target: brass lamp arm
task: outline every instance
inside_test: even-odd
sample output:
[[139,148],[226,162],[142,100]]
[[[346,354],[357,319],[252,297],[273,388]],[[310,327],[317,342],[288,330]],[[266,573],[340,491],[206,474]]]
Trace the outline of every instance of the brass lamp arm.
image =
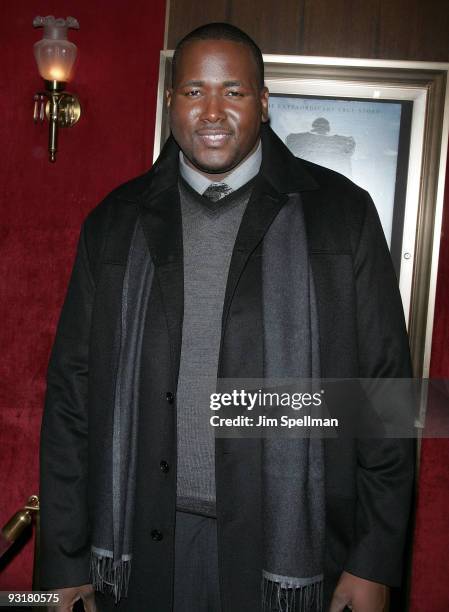
[[33,116],[34,122],[43,122],[45,116],[50,123],[49,130],[49,158],[52,163],[56,160],[56,156],[58,140],[58,127],[71,127],[77,123],[81,114],[81,108],[78,98],[72,93],[63,91],[64,84],[56,81],[46,81],[47,90],[45,91],[36,93],[34,97],[34,109]]

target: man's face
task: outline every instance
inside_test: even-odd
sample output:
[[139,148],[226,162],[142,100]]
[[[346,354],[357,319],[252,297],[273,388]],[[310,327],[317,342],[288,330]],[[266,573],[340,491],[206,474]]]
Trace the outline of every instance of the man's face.
[[250,155],[257,148],[261,123],[268,120],[268,89],[260,88],[256,63],[249,48],[243,44],[226,40],[202,40],[189,42],[181,51],[172,90],[167,90],[167,104],[169,108],[171,130],[188,163],[213,180],[220,180]]

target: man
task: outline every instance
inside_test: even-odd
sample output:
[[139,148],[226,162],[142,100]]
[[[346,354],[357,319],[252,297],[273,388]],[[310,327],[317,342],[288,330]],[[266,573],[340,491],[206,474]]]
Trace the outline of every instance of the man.
[[268,126],[268,98],[260,50],[243,32],[228,24],[210,24],[193,31],[176,47],[171,87],[167,93],[172,135],[151,172],[116,189],[86,219],[49,367],[48,389],[41,441],[42,587],[58,591],[66,611],[80,597],[88,610],[171,611],[343,610],[347,606],[358,612],[378,612],[387,609],[388,587],[399,584],[412,481],[412,446],[406,441],[382,440],[268,441],[260,439],[215,439],[208,424],[210,413],[203,401],[210,379],[300,375],[340,378],[409,377],[410,371],[407,341],[395,276],[375,210],[368,194],[338,174],[293,157]]

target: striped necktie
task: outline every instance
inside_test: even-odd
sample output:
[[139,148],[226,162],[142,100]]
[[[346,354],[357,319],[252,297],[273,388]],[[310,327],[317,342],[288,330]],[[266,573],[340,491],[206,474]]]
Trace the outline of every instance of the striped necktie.
[[202,195],[207,198],[211,201],[216,202],[224,197],[229,194],[233,190],[230,186],[225,183],[211,183],[208,188],[204,191]]

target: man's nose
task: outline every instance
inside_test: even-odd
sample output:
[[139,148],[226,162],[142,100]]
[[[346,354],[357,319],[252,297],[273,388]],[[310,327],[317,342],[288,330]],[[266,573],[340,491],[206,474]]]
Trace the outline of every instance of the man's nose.
[[201,120],[213,123],[224,119],[226,115],[223,105],[223,101],[221,96],[213,94],[206,97],[204,101],[204,106],[202,110],[201,116]]

